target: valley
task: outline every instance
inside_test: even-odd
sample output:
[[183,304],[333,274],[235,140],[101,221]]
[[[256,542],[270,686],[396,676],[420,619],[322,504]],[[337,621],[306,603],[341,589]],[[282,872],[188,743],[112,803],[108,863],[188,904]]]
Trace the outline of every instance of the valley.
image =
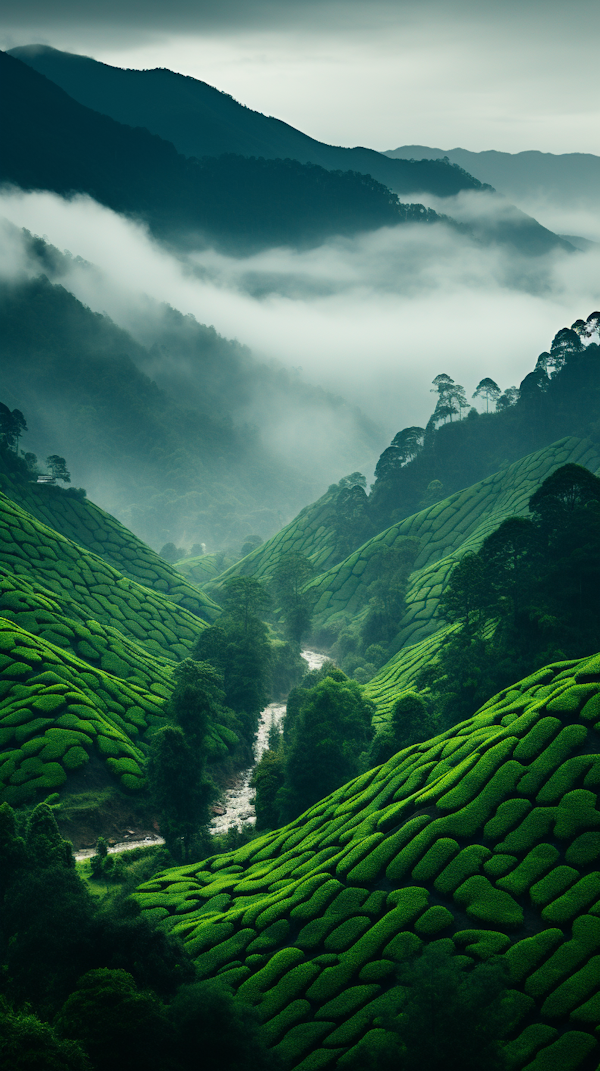
[[6,99],[0,131],[0,367],[0,1061],[12,1071],[599,1071],[600,1047],[600,300],[594,239],[539,223],[534,207],[553,203],[557,221],[595,210],[589,181],[599,157],[588,154],[444,150],[409,144],[392,151],[327,143],[180,70],[120,66],[18,36],[0,51],[0,79]]

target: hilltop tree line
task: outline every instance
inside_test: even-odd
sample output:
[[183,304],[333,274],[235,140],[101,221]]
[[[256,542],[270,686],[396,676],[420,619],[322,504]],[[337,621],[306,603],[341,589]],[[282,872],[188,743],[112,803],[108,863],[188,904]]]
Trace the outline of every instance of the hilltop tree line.
[[519,385],[503,389],[488,375],[480,379],[471,400],[480,399],[486,410],[480,413],[470,402],[463,387],[444,372],[435,377],[431,390],[437,396],[434,410],[425,427],[413,426],[401,429],[379,458],[370,495],[359,472],[340,483],[337,494],[335,527],[338,558],[342,558],[384,528],[481,479],[505,465],[568,434],[600,438],[600,346],[597,341],[600,324],[600,312],[594,310],[585,321],[579,318],[570,328],[562,328],[553,339],[550,349],[540,354],[535,367]]
[[444,728],[469,716],[486,700],[501,689],[548,663],[592,654],[600,648],[600,479],[582,466],[567,464],[548,477],[529,500],[530,517],[510,517],[486,538],[479,552],[465,555],[454,568],[440,602],[438,612],[456,627],[436,660],[422,671],[417,686],[428,691]]

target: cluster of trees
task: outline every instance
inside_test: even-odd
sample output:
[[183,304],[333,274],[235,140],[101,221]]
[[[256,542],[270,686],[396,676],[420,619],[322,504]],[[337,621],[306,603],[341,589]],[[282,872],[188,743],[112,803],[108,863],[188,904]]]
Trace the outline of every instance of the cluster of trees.
[[274,583],[289,612],[287,619],[291,639],[284,641],[275,637],[260,615],[270,603],[269,592],[255,577],[232,577],[225,583],[222,598],[224,612],[212,627],[204,629],[195,643],[191,657],[179,663],[174,670],[174,690],[164,710],[170,721],[153,735],[147,769],[152,804],[159,819],[160,830],[173,859],[184,862],[193,857],[199,858],[209,850],[209,805],[219,793],[206,771],[206,738],[212,725],[219,724],[238,736],[238,746],[232,760],[237,764],[252,762],[252,748],[260,714],[273,696],[285,694],[300,678],[305,664],[301,658],[297,639],[298,629],[305,624],[303,595],[300,590],[303,562],[300,555],[290,556],[276,569]]
[[455,567],[440,601],[440,613],[457,626],[435,662],[423,669],[417,684],[431,692],[444,727],[468,717],[495,692],[549,662],[591,654],[600,648],[600,479],[582,466],[568,464],[553,472],[529,499],[530,517],[507,518],[485,541],[477,553],[466,555]]
[[[8,406],[0,402],[0,446],[13,451],[16,457],[22,459],[29,474],[39,474],[37,456],[31,452],[19,451],[19,441],[23,433],[28,431],[26,419],[23,413],[19,409],[10,410]],[[70,473],[67,468],[65,458],[55,454],[51,454],[46,459],[47,469],[55,480],[60,480],[65,483],[70,483]]]
[[498,956],[467,970],[464,959],[442,947],[442,942],[433,942],[420,953],[407,959],[398,970],[398,981],[406,990],[398,1015],[382,1017],[379,1030],[370,1032],[351,1057],[343,1063],[351,1071],[494,1071],[501,1071],[508,1066],[501,1040],[519,1020],[516,1008],[510,1014],[507,969]]
[[336,549],[341,559],[376,532],[482,478],[497,469],[568,434],[598,436],[600,413],[600,346],[597,341],[600,322],[600,312],[596,311],[555,334],[550,349],[539,356],[534,370],[525,377],[518,388],[512,385],[503,391],[491,377],[482,377],[472,395],[486,405],[482,413],[469,404],[464,388],[445,373],[435,376],[431,391],[437,395],[435,408],[425,428],[413,426],[400,430],[379,458],[370,495],[357,473],[351,476],[349,486],[341,486],[337,496]]
[[290,691],[282,733],[276,730],[270,733],[269,747],[254,771],[253,784],[256,790],[255,805],[258,829],[273,828],[296,817],[313,804],[352,778],[364,768],[372,733],[371,722],[374,704],[365,699],[358,684],[329,661],[319,670],[308,673],[300,685]]
[[44,802],[27,815],[15,812],[5,803],[0,808],[0,1063],[11,1071],[164,1071],[265,1071],[274,1065],[260,1040],[257,1019],[249,1006],[235,1000],[226,985],[196,982],[193,964],[181,944],[147,922],[135,902],[123,894],[96,901],[76,872],[70,844],[61,838],[52,808]]

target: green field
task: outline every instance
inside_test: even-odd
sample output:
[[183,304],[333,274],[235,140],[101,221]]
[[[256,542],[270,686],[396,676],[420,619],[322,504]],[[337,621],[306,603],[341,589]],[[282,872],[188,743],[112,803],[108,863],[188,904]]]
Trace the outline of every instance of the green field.
[[494,955],[506,956],[511,982],[504,1029],[510,1068],[532,1071],[572,1071],[599,1058],[596,1031],[600,1018],[600,872],[600,811],[596,805],[600,776],[600,656],[548,666],[493,698],[473,718],[422,744],[413,745],[325,798],[295,821],[231,853],[164,872],[137,890],[141,907],[184,940],[202,978],[220,977],[258,1009],[265,1037],[289,1069],[343,1068],[345,1055],[367,1036],[376,1044],[385,1016],[398,1013],[404,992],[395,979],[396,965],[429,941],[460,954],[466,967]]

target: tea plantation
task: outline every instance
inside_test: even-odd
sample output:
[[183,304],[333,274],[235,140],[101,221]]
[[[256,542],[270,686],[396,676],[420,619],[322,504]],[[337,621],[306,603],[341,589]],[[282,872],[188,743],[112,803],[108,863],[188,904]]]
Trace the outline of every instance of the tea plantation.
[[384,1019],[399,1012],[404,992],[395,979],[396,965],[426,942],[437,941],[460,956],[464,969],[493,955],[504,956],[512,984],[506,1004],[505,1039],[510,1068],[532,1071],[573,1071],[598,1064],[597,1026],[600,1021],[600,817],[597,793],[600,786],[600,656],[550,665],[491,699],[473,718],[422,744],[414,745],[325,798],[292,823],[233,852],[162,873],[138,889],[139,904],[185,941],[202,978],[222,977],[259,1010],[265,1036],[290,1069],[344,1068],[347,1055],[367,1035],[375,1045],[385,1036]]
[[[103,764],[107,780],[132,793],[144,788],[143,760],[147,749],[146,731],[164,722],[163,706],[172,691],[172,666],[187,655],[206,622],[182,604],[188,600],[184,590],[179,606],[169,596],[125,577],[101,557],[57,533],[2,495],[0,499],[0,544],[2,551],[0,582],[0,800],[17,806],[61,789],[70,774],[84,767],[94,754]],[[223,759],[238,740],[227,726],[214,725],[208,740],[208,761]]]
[[21,473],[13,471],[8,464],[10,454],[0,451],[0,491],[11,501],[40,523],[101,558],[125,576],[164,595],[202,619],[212,623],[220,611],[209,597],[182,578],[181,574],[109,514],[90,501],[81,499],[59,487],[40,485],[23,479]]
[[398,642],[404,646],[413,644],[439,628],[442,623],[436,617],[437,603],[449,574],[457,560],[466,552],[477,550],[485,538],[508,516],[527,515],[529,498],[539,485],[557,468],[567,463],[577,463],[595,472],[600,468],[600,451],[590,441],[570,437],[525,457],[474,485],[405,519],[371,539],[342,562],[318,576],[307,586],[315,595],[314,621],[317,627],[345,616],[358,618],[366,612],[370,596],[369,586],[377,577],[377,552],[382,545],[393,547],[398,540],[408,538],[418,540],[420,548],[407,593],[407,611],[400,624]]
[[251,575],[261,578],[270,576],[274,566],[282,555],[288,552],[299,553],[309,558],[316,570],[326,569],[335,559],[335,549],[336,539],[333,525],[337,492],[337,487],[335,486],[314,503],[301,510],[297,517],[273,536],[224,572],[213,581],[207,583],[206,590],[217,599],[221,585],[230,577],[240,575]]

